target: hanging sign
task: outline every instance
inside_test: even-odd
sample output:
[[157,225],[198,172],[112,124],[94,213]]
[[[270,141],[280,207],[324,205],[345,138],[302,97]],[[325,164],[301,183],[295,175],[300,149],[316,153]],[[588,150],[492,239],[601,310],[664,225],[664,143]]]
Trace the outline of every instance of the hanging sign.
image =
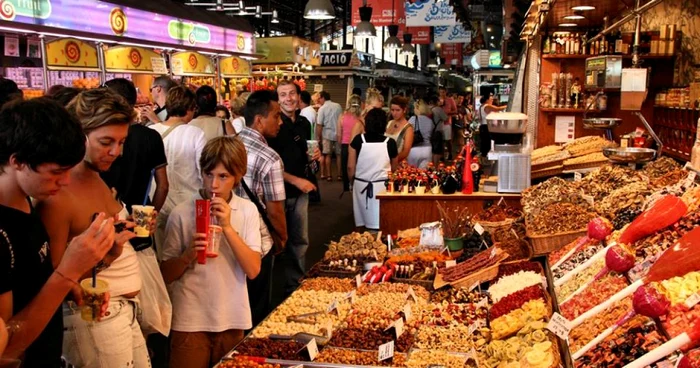
[[203,75],[212,75],[215,73],[215,69],[212,60],[207,56],[194,52],[185,51],[172,54],[171,61],[173,74],[184,76]]
[[471,43],[471,30],[465,30],[461,24],[460,25],[446,26],[438,26],[434,27],[435,37],[435,43]]
[[412,44],[432,44],[431,35],[431,27],[407,27],[404,32],[412,34]]
[[238,75],[249,76],[251,73],[250,61],[235,56],[220,58],[219,65],[221,75],[230,76]]
[[[370,21],[375,27],[386,26],[393,24],[401,24],[405,22],[404,7],[404,0],[366,0],[367,6],[372,8],[372,16]],[[363,0],[352,0],[352,13],[351,24],[355,27],[361,20],[359,14],[359,8],[363,6]]]
[[[456,43],[454,44],[442,44],[440,52],[440,56],[444,64],[449,65],[456,64],[462,61],[462,44]],[[475,231],[480,232],[477,229],[477,223],[474,227]],[[482,230],[483,233],[483,227]]]
[[413,3],[409,2],[405,2],[406,24],[408,26],[444,26],[455,25],[457,24],[456,15],[453,8],[447,0],[417,0]]
[[46,60],[48,68],[61,69],[74,69],[99,71],[97,51],[96,47],[89,43],[77,39],[67,38],[61,38],[46,43]]
[[157,53],[151,50],[143,48],[126,46],[118,46],[107,49],[104,54],[105,63],[105,67],[108,72],[121,73],[127,73],[140,72],[156,74],[167,74],[167,70],[165,67],[165,61],[163,57]]

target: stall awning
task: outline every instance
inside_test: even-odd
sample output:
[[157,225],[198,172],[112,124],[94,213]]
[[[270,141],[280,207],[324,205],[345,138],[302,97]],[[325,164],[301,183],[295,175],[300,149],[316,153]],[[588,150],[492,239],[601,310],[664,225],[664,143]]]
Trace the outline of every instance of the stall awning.
[[23,30],[55,36],[69,36],[111,43],[151,47],[200,50],[220,54],[243,55],[255,55],[255,45],[252,26],[243,18],[232,18],[195,9],[166,0],[116,0],[108,2],[97,0],[3,0],[3,10],[0,14],[0,29],[11,30]]

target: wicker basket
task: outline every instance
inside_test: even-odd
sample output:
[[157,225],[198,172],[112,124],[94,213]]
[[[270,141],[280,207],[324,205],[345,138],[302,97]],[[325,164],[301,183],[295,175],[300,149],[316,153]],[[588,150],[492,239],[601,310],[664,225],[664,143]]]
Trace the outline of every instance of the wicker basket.
[[496,255],[497,259],[493,265],[476,271],[466,276],[461,279],[450,282],[443,280],[441,273],[437,274],[433,284],[434,289],[436,290],[447,285],[451,285],[455,288],[464,287],[471,287],[476,282],[482,283],[491,280],[497,276],[500,263],[508,257],[508,254],[497,248],[498,250]]
[[586,235],[587,229],[578,230],[553,234],[537,235],[527,234],[535,256],[548,254],[577,239],[578,237]]
[[550,168],[541,170],[533,171],[531,173],[531,179],[535,179],[547,177],[554,176],[561,174],[562,174],[564,167],[562,166],[558,166]]
[[493,235],[497,230],[511,228],[512,224],[516,222],[522,218],[522,216],[517,218],[509,218],[505,220],[496,222],[478,221],[478,222],[489,234]]

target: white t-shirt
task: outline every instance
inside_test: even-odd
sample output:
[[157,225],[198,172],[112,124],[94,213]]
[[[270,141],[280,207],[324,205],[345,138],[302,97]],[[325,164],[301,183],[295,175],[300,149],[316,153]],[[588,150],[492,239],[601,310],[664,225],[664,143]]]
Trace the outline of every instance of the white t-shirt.
[[[205,133],[200,128],[186,124],[174,128],[163,141],[168,164],[166,169],[169,185],[169,192],[160,213],[166,215],[179,204],[191,199],[202,186],[201,169],[199,163],[201,153],[206,143]],[[155,130],[162,136],[170,127],[159,123],[148,127]]]
[[225,131],[222,123],[222,119],[215,116],[210,116],[202,115],[192,120],[188,125],[197,127],[201,129],[204,133],[207,142],[217,137],[225,136]]
[[246,125],[244,117],[238,117],[234,119],[233,118],[232,123],[234,129],[237,134],[241,132]]
[[308,119],[312,126],[315,126],[316,120],[316,111],[313,106],[308,106],[300,110],[300,115],[305,117]]
[[[180,278],[168,285],[173,309],[172,330],[184,332],[220,332],[231,329],[251,329],[252,321],[247,289],[246,277],[224,235],[222,235],[218,258],[208,258],[205,265],[195,264],[186,270]],[[192,197],[190,200],[177,206],[169,216],[163,248],[163,259],[167,260],[181,256],[192,243],[192,239],[196,229],[195,201]],[[261,253],[260,217],[254,204],[233,194],[229,204],[231,208],[231,224],[250,249]],[[202,198],[197,194],[196,199]]]

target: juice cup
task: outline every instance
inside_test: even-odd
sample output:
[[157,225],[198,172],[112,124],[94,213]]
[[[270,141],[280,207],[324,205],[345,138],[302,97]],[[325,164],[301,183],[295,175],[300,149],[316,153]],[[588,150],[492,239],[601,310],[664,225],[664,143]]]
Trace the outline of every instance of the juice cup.
[[97,321],[100,316],[101,308],[105,300],[105,295],[109,289],[109,283],[105,280],[97,279],[94,288],[92,284],[92,278],[88,278],[81,281],[80,284],[83,294],[83,306],[81,312],[81,318],[86,321],[91,322]]

